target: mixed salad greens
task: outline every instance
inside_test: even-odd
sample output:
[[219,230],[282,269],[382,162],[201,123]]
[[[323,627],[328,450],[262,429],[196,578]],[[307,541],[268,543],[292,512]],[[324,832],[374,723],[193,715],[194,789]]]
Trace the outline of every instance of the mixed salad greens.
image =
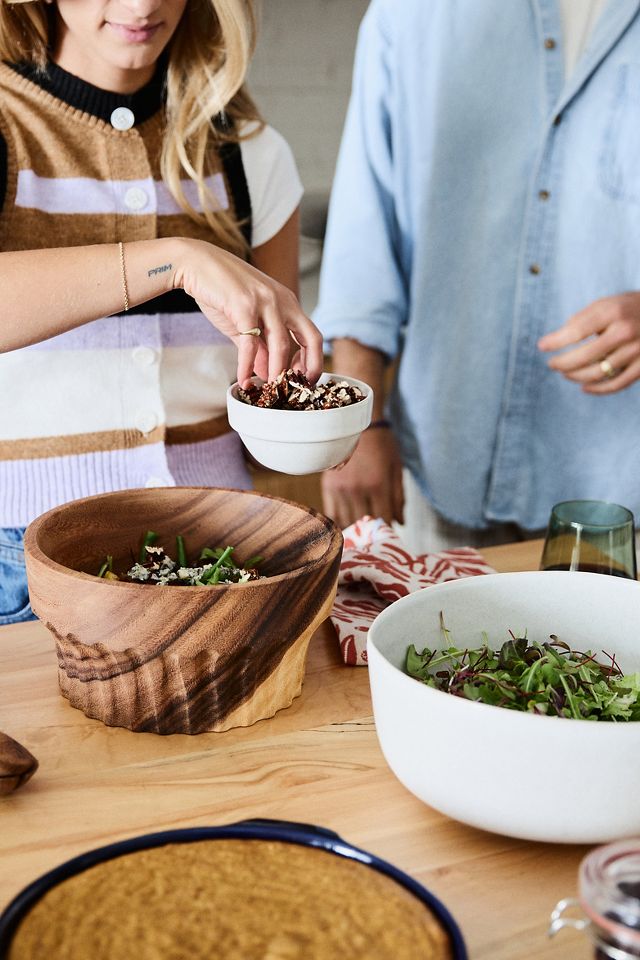
[[486,633],[482,633],[483,645],[477,649],[459,648],[452,644],[450,632],[446,627],[440,614],[441,628],[445,636],[446,649],[439,650],[426,648],[420,653],[413,644],[407,650],[406,671],[411,676],[438,690],[471,700],[523,712],[576,719],[620,721],[640,720],[640,673],[624,675],[614,656],[601,651],[608,662],[600,663],[590,651],[579,652],[553,634],[543,643],[530,641],[524,636],[518,637],[509,630],[510,638],[497,649],[490,647]]
[[113,571],[113,556],[107,555],[96,576],[107,579],[159,585],[194,586],[206,586],[218,584],[241,583],[263,578],[257,569],[264,561],[264,557],[254,556],[241,563],[233,558],[234,546],[203,548],[195,559],[188,559],[183,535],[176,536],[176,560],[169,556],[164,547],[155,545],[159,535],[148,529],[143,537],[137,561],[126,572],[119,574]]

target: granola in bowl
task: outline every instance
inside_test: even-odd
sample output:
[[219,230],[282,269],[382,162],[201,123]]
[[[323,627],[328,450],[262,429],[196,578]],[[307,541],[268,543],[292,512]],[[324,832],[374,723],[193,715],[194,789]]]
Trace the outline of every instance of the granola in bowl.
[[252,382],[246,390],[238,387],[237,394],[239,400],[250,405],[265,408],[303,411],[333,409],[348,406],[363,400],[366,396],[358,387],[340,379],[330,379],[323,383],[312,385],[302,373],[289,369],[279,374],[275,380],[266,382],[260,386]]
[[288,369],[266,384],[258,377],[251,378],[247,386],[232,383],[227,392],[227,410],[230,427],[237,432],[252,459],[268,469],[293,475],[308,474],[331,468],[345,461],[353,451],[361,434],[370,425],[373,405],[373,391],[368,384],[346,375],[322,373],[314,386],[299,372]]

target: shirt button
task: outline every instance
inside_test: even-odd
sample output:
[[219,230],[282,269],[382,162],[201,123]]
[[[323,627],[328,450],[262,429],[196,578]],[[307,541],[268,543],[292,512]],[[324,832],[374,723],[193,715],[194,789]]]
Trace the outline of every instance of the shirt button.
[[558,114],[553,120],[553,125],[555,126],[559,126],[561,122],[562,115]]
[[536,275],[540,274],[541,270],[541,268],[538,264],[534,263],[529,266],[529,272],[534,275]]
[[539,191],[538,195],[539,199],[543,201],[547,201],[550,197],[550,192],[547,190],[543,189]]
[[146,434],[150,433],[157,426],[158,420],[156,415],[151,412],[140,412],[135,419],[135,424],[137,428],[141,433]]
[[547,50],[551,50],[555,48],[556,47],[556,43],[555,39],[551,37],[547,37],[544,42],[544,45]]
[[135,124],[135,117],[132,111],[126,107],[118,107],[111,113],[110,120],[112,126],[117,130],[122,131],[129,130]]
[[148,202],[148,195],[142,188],[136,187],[132,187],[126,190],[124,197],[124,202],[126,207],[131,210],[139,210],[144,208]]
[[168,486],[168,482],[159,477],[151,476],[153,477],[149,477],[145,483],[145,488],[163,487]]
[[137,346],[132,352],[132,357],[136,363],[142,366],[151,366],[156,360],[156,351],[149,347],[143,346]]

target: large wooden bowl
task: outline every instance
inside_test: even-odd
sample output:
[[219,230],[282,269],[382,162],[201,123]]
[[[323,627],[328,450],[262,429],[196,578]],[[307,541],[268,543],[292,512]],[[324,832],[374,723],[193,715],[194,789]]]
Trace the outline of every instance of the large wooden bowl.
[[[331,521],[310,508],[264,494],[226,489],[169,488],[129,490],[90,497],[57,507],[32,522],[25,534],[25,556],[32,609],[56,638],[61,692],[75,707],[109,725],[163,734],[217,731],[251,724],[289,706],[301,690],[308,643],[313,632],[328,615],[335,595],[343,535]],[[183,534],[190,557],[205,546],[234,546],[240,559],[259,554],[267,558],[261,569],[267,578],[234,585],[166,587],[100,579],[94,574],[107,554],[113,555],[115,569],[126,569],[137,554],[142,536],[150,528],[172,555],[176,534]]]

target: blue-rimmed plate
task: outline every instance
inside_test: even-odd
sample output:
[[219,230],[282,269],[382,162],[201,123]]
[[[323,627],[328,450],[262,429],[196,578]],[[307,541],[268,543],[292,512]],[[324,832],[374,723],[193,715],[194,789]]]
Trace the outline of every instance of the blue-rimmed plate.
[[0,960],[7,960],[13,935],[21,921],[40,898],[59,883],[96,865],[123,855],[159,846],[214,839],[245,839],[278,841],[318,848],[357,862],[386,875],[409,891],[427,906],[440,922],[450,937],[453,960],[467,960],[467,953],[460,930],[448,910],[430,891],[393,865],[345,841],[335,833],[319,826],[277,820],[255,819],[222,826],[179,829],[148,834],[98,848],[69,860],[45,874],[25,888],[8,906],[0,916]]

